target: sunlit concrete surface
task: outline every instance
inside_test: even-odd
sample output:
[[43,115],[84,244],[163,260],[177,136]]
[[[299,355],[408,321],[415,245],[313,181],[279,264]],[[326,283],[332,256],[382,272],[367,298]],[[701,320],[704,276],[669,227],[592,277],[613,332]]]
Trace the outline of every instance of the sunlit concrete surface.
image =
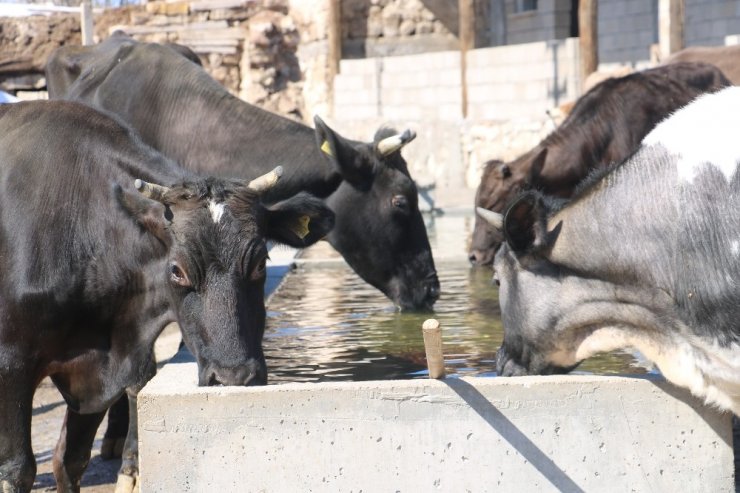
[[708,408],[685,392],[659,379],[583,376],[448,379],[444,381],[416,380],[277,385],[258,388],[197,388],[195,363],[168,364],[139,395],[141,490],[147,492],[256,491],[515,491],[708,491],[734,491],[731,416]]

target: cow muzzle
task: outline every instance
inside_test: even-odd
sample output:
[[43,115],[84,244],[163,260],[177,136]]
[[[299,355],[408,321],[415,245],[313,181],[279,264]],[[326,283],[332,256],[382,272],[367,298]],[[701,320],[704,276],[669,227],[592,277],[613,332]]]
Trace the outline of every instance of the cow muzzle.
[[210,367],[201,372],[199,376],[199,386],[243,386],[266,385],[267,381],[267,372],[264,360],[250,359],[243,365],[232,367]]

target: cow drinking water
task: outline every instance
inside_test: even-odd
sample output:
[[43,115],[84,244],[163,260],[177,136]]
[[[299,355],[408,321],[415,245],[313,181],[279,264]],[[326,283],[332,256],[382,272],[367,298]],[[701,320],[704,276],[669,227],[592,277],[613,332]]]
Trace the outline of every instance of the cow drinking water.
[[326,238],[359,276],[379,290],[404,310],[430,309],[439,296],[439,284],[424,223],[418,207],[418,194],[400,150],[416,136],[411,130],[398,134],[388,129],[379,129],[373,142],[357,142],[342,137],[319,118],[315,119],[315,129],[248,104],[233,96],[201,68],[170,45],[137,42],[119,31],[99,45],[87,47],[62,47],[52,54],[46,68],[50,98],[80,101],[119,115],[139,132],[144,141],[189,169],[221,176],[248,178],[264,173],[276,159],[284,163],[285,175],[277,185],[264,196],[266,201],[281,200],[303,190],[323,199],[336,214],[336,226]]
[[740,127],[740,88],[730,87],[714,94],[704,95],[659,124],[644,140],[633,156],[587,184],[566,204],[550,203],[535,191],[519,196],[503,215],[479,209],[479,213],[506,239],[494,262],[504,328],[504,341],[497,355],[497,370],[502,376],[567,372],[594,353],[633,346],[654,362],[667,379],[713,404],[740,415],[740,148],[737,144],[737,132]]
[[[154,373],[153,343],[166,324],[178,321],[186,344],[197,360],[199,385],[250,385],[267,383],[262,343],[265,320],[264,296],[266,240],[302,247],[321,239],[332,227],[333,214],[320,200],[301,195],[265,208],[259,197],[279,179],[279,170],[250,181],[203,177],[183,169],[146,145],[125,124],[81,104],[66,102],[39,102],[0,106],[0,272],[0,439],[0,492],[9,493],[30,491],[36,470],[31,444],[32,397],[37,384],[49,375],[67,403],[67,413],[53,459],[58,491],[79,491],[80,478],[88,462],[95,432],[108,407],[126,391],[136,393]],[[123,462],[136,461],[136,448],[133,444]]]

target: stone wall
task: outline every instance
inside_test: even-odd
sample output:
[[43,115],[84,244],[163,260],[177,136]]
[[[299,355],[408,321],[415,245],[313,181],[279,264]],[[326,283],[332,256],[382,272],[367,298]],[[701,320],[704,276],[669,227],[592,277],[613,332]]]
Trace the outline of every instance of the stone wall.
[[[245,100],[281,114],[302,119],[305,112],[302,92],[303,76],[297,54],[300,37],[298,29],[289,13],[289,0],[213,0],[186,2],[150,2],[145,5],[106,10],[95,14],[95,41],[100,42],[116,30],[123,30],[139,41],[181,43],[193,49],[200,57],[205,69],[231,92]],[[44,89],[43,71],[48,55],[61,45],[81,43],[79,17],[76,13],[22,18],[0,19],[0,89],[8,91]]]

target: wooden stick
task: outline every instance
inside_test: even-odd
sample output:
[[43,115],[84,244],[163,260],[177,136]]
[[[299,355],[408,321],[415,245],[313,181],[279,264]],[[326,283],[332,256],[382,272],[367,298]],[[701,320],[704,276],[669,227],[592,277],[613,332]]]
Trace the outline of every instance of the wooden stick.
[[441,327],[439,322],[435,319],[428,319],[423,323],[422,330],[429,373],[429,377],[435,379],[441,379],[445,378],[444,357],[442,347]]

